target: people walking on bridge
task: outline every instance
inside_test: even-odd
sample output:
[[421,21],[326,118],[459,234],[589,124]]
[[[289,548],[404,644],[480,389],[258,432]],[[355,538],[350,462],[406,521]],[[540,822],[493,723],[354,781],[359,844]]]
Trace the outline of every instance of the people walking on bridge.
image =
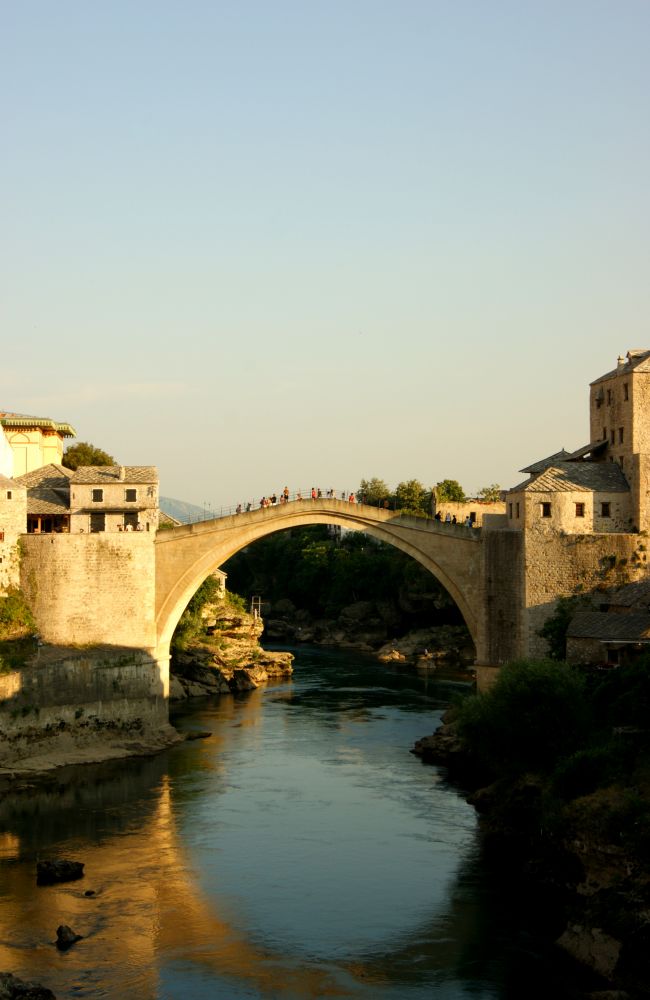
[[318,500],[322,498],[322,492],[321,488],[318,488],[317,493]]
[[303,499],[302,495],[300,491],[298,491],[296,495],[296,500],[298,501],[302,501]]
[[242,505],[243,504],[239,503],[236,508],[236,514],[241,514],[242,512]]
[[346,493],[347,492],[343,491],[341,493],[341,500],[345,500],[346,498]]
[[312,486],[311,493],[311,498],[312,500],[316,500],[317,496],[316,489],[313,487]]
[[356,501],[354,492],[353,492],[349,494],[348,501],[351,503],[355,503]]
[[445,524],[450,524],[452,519],[451,516],[450,512],[448,511],[445,516]]
[[290,494],[288,486],[285,486],[283,491],[284,501],[288,503],[290,496]]
[[434,517],[435,520],[439,522],[442,520],[440,511],[437,511]]
[[277,504],[277,495],[274,493],[273,493],[270,500],[272,506]]
[[455,525],[457,524],[457,516],[454,514],[452,518],[452,524]]
[[252,505],[250,501],[246,503],[246,512],[250,512],[252,508]]

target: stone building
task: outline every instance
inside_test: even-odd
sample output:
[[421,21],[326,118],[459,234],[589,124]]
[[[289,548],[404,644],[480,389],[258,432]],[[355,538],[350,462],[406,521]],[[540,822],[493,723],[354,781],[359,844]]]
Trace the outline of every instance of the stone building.
[[158,527],[158,473],[156,467],[144,466],[82,466],[75,471],[70,480],[70,532],[75,533],[90,533],[124,531],[140,531],[155,532]]
[[[529,477],[506,493],[506,524],[509,530],[521,533],[523,555],[521,573],[523,623],[521,655],[543,655],[547,649],[538,631],[557,605],[558,597],[577,594],[596,595],[626,580],[638,585],[649,579],[645,539],[639,533],[647,530],[650,520],[650,350],[633,350],[618,359],[616,368],[590,383],[590,441],[572,453],[563,449],[521,470]],[[606,661],[614,650],[626,649],[628,653],[645,646],[644,623],[634,615],[614,626],[607,609],[595,609],[575,619],[569,634],[568,654],[580,662],[590,657]]]
[[64,533],[70,531],[70,480],[73,475],[73,471],[61,465],[49,464],[18,477],[15,481],[27,489],[27,514],[26,529],[27,533]]
[[26,521],[26,488],[16,483],[13,479],[0,475],[0,593],[4,592],[10,586],[17,586],[19,582],[19,560],[18,543],[20,535],[24,533]]

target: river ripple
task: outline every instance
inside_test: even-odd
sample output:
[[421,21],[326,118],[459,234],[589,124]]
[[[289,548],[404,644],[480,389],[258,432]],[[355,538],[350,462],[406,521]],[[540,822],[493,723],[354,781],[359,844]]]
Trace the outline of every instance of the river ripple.
[[[181,730],[210,729],[211,738],[181,745],[155,758],[78,771],[72,780],[36,795],[9,798],[0,805],[0,968],[50,986],[60,998],[81,997],[148,1000],[343,997],[379,1000],[476,998],[485,1000],[537,995],[530,978],[541,988],[539,957],[511,951],[509,916],[503,914],[479,859],[475,814],[436,768],[424,766],[408,752],[415,739],[433,730],[451,696],[467,689],[452,680],[429,680],[387,671],[360,655],[300,648],[293,680],[237,697],[230,696],[178,708],[174,721]],[[37,857],[73,857],[86,863],[86,875],[80,883],[35,889],[34,866]],[[61,922],[85,937],[67,953],[57,953],[51,943]]]

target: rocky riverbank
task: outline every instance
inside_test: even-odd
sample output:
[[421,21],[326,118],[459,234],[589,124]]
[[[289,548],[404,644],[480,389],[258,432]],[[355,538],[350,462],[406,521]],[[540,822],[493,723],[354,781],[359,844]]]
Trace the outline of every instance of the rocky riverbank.
[[444,766],[450,779],[464,789],[467,801],[477,809],[484,850],[497,859],[506,883],[516,885],[516,905],[525,913],[535,909],[536,931],[589,970],[594,979],[577,996],[602,1000],[635,1000],[650,997],[650,867],[647,849],[631,850],[619,833],[616,820],[633,806],[627,790],[614,784],[572,800],[541,827],[542,802],[549,790],[543,779],[532,773],[487,784],[459,738],[452,709],[443,718],[443,724],[435,733],[418,741],[412,751],[426,762]]
[[473,644],[465,625],[442,625],[412,629],[401,635],[398,631],[400,620],[395,608],[390,602],[358,601],[344,608],[337,618],[316,618],[304,609],[298,609],[290,600],[282,599],[265,608],[264,636],[273,642],[304,643],[355,649],[375,655],[380,662],[398,664],[406,668],[431,669],[442,666],[469,667],[476,659]]
[[268,652],[261,647],[260,638],[264,630],[263,620],[243,610],[226,595],[223,599],[205,605],[201,613],[203,624],[202,634],[173,651],[171,664],[170,699],[175,700],[256,689],[267,680],[291,676],[293,654],[286,652]]

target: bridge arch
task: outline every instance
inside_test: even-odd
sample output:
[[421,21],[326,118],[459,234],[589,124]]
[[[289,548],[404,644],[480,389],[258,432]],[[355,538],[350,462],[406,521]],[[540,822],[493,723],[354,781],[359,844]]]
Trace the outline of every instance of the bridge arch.
[[350,530],[362,531],[407,553],[432,573],[452,596],[461,612],[475,645],[479,645],[481,585],[481,557],[480,530],[441,524],[432,519],[415,517],[377,508],[329,499],[296,501],[237,515],[204,521],[159,532],[156,538],[156,625],[159,659],[168,658],[170,641],[177,624],[190,599],[204,580],[239,550],[271,533],[309,524],[335,524]]

